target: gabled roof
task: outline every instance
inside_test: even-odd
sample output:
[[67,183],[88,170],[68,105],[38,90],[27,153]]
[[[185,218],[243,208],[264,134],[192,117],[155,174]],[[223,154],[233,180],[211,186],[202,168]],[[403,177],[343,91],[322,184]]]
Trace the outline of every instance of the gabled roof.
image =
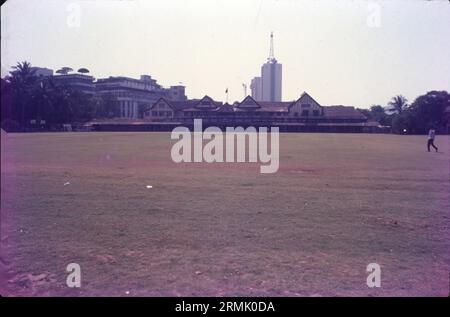
[[292,102],[272,102],[264,101],[260,101],[258,102],[263,111],[267,111],[280,112],[280,111],[284,112],[288,112],[289,110],[290,105],[294,103]]
[[262,107],[286,107],[292,104],[294,102],[290,101],[273,102],[271,101],[258,101],[258,104]]
[[324,112],[324,116],[327,118],[344,119],[367,119],[367,117],[363,115],[360,111],[351,106],[335,105],[330,105],[332,106],[327,106],[323,107]]
[[[205,96],[201,99],[194,99],[182,101],[170,101],[163,97],[159,98],[151,107],[145,110],[146,111],[150,110],[158,103],[162,101],[164,102],[175,111],[209,111],[223,113],[244,112],[289,112],[289,108],[294,104],[298,102],[302,97],[307,96],[317,103],[314,99],[305,92],[297,101],[283,102],[271,102],[263,101],[257,102],[252,97],[248,96],[240,103],[231,104],[214,101],[210,96]],[[328,106],[321,106],[323,110],[323,114],[325,118],[342,119],[367,119],[360,111],[351,106],[335,105]],[[197,107],[203,101],[209,101],[214,107]]]
[[207,95],[206,95],[193,107],[203,109],[208,108],[213,109],[218,107],[222,104],[215,101],[210,97]]
[[261,108],[260,104],[256,101],[250,96],[246,96],[239,104],[234,107],[240,110],[252,109]]
[[171,109],[175,111],[177,110],[181,110],[194,104],[198,103],[199,99],[180,101],[172,101],[167,99],[163,97],[161,97],[155,101],[151,106],[143,110],[146,111],[153,109],[156,105],[162,101],[163,102],[168,105]]
[[[200,100],[196,99],[195,102],[190,102],[190,104],[185,107],[182,108],[182,110],[187,111],[214,111],[218,110],[219,107],[223,105],[222,102],[218,102],[214,100],[210,97],[206,95],[201,99]],[[209,105],[202,105],[203,101],[204,103],[205,101],[209,103]]]
[[222,105],[217,109],[217,112],[224,112],[229,113],[234,112],[234,107],[231,105],[227,103],[226,103]]
[[169,103],[162,97],[160,97],[160,98],[156,100],[153,104],[152,104],[147,108],[143,110],[146,111],[153,109],[155,105],[161,101],[163,101],[167,104]]
[[258,101],[254,100],[251,96],[247,96],[243,101],[234,106],[236,111],[241,111],[264,112],[287,112],[292,102],[280,102],[262,101]]
[[324,107],[319,103],[306,92],[303,92],[299,98],[295,101],[290,104],[292,105],[289,105],[289,108],[293,105],[299,102],[302,98],[307,97],[308,97],[319,106],[322,107]]
[[176,101],[169,101],[169,103],[173,105],[176,109],[177,110],[182,110],[193,107],[194,106],[199,102],[199,99],[190,99],[192,100]]
[[161,102],[161,101],[165,103],[171,108],[174,110],[176,110],[176,108],[169,101],[162,97],[161,97],[155,101],[151,106],[145,109],[144,108],[144,112],[152,109],[159,103]]

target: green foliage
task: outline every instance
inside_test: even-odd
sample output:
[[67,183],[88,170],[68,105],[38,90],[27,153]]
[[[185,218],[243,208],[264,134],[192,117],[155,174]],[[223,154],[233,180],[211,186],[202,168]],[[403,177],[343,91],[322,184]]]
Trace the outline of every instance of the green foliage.
[[359,109],[369,120],[378,122],[380,125],[385,126],[391,126],[392,122],[392,115],[387,114],[384,108],[380,105],[374,105],[369,109]]
[[430,91],[424,95],[417,97],[414,102],[400,113],[393,114],[392,127],[392,131],[395,133],[422,134],[427,132],[432,126],[439,132],[444,132],[446,124],[448,123],[448,117],[445,116],[445,112],[446,108],[450,107],[450,94],[445,91]]
[[380,123],[380,125],[387,126],[391,126],[392,122],[392,117],[386,113],[385,109],[382,106],[378,105],[373,105],[370,110],[372,114],[374,119]]
[[404,96],[400,95],[396,95],[398,96],[394,96],[388,104],[389,108],[387,110],[395,113],[400,114],[408,107],[407,100]]
[[448,118],[445,117],[445,112],[446,108],[450,107],[450,94],[445,91],[431,91],[426,94],[418,97],[410,106],[409,111],[413,118],[413,132],[418,133],[425,133],[431,126],[439,130],[443,129],[448,122]]
[[446,109],[450,109],[450,94],[445,91],[431,91],[422,96],[417,97],[411,105],[407,105],[406,98],[400,95],[393,97],[386,108],[376,104],[369,109],[359,109],[368,119],[378,121],[381,125],[390,126],[393,133],[405,134],[420,134],[427,133],[431,126],[438,130],[437,131],[442,133],[446,131],[446,125],[449,124],[449,116],[445,114]]
[[96,115],[94,115],[98,118],[112,118],[120,116],[120,105],[116,97],[110,93],[105,93],[100,96],[97,100]]
[[[111,118],[119,115],[119,104],[117,100],[113,95],[109,94],[105,96],[97,97],[70,86],[58,84],[57,86],[51,77],[37,77],[29,62],[23,62],[17,64],[6,78],[1,81],[1,94],[2,98],[1,107],[1,115],[2,127],[8,131],[22,131],[32,128],[31,120],[40,123],[42,119],[48,128],[61,126],[66,123],[81,123],[86,122],[95,118]],[[64,67],[63,71],[69,71],[70,69]]]

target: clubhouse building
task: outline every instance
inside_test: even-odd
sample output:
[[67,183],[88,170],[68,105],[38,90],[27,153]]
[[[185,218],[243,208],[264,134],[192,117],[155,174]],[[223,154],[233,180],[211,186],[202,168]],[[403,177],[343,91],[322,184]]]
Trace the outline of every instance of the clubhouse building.
[[180,125],[192,128],[194,119],[202,119],[203,127],[216,126],[223,129],[230,126],[255,127],[268,126],[278,126],[281,132],[375,132],[379,123],[371,122],[359,111],[352,106],[335,105],[325,106],[321,105],[305,92],[296,101],[286,102],[255,101],[251,96],[247,96],[240,102],[236,102],[232,105],[213,100],[210,96],[205,96],[201,99],[175,101],[162,97],[157,100],[140,114],[139,119],[132,121],[120,119],[113,122],[93,122],[94,128],[98,130],[117,130],[162,131],[170,130]]

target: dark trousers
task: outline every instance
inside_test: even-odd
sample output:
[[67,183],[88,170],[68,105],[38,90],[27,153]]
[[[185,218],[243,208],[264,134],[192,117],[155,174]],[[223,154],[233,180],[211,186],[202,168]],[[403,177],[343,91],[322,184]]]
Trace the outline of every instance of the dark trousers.
[[432,146],[437,152],[438,150],[438,149],[434,144],[434,139],[429,139],[427,145],[428,151],[430,151],[430,146]]

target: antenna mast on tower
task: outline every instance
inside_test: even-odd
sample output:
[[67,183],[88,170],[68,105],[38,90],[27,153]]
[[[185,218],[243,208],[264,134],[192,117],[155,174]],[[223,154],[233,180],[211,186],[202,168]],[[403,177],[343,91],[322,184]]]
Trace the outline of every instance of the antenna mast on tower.
[[271,32],[270,37],[270,51],[269,53],[268,62],[274,63],[275,62],[276,64],[276,60],[274,56],[274,52],[273,39],[273,32]]

